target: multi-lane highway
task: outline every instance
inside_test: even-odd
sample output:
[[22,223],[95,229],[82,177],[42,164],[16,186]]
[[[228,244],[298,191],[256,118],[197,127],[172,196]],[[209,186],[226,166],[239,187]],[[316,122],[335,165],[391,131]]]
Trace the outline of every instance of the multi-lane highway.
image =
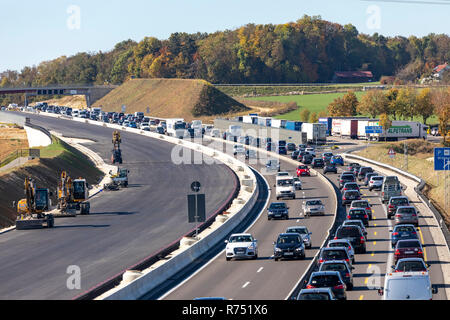
[[[304,192],[297,191],[298,200],[286,200],[290,208],[291,221],[267,221],[265,212],[248,231],[259,241],[259,256],[258,260],[240,261],[226,261],[224,250],[199,272],[159,298],[168,299],[191,299],[196,297],[217,296],[235,300],[244,299],[252,300],[263,299],[285,299],[306,270],[310,260],[319,249],[318,245],[322,243],[333,217],[332,212],[327,211],[328,215],[324,217],[313,217],[309,219],[298,218],[303,199],[320,198],[325,202],[327,208],[332,208],[333,203],[330,189],[316,177],[306,177],[302,179],[305,187]],[[384,285],[384,274],[391,271],[393,251],[390,244],[390,231],[394,222],[387,219],[386,208],[381,202],[378,191],[369,191],[367,187],[362,186],[361,190],[363,198],[369,200],[373,209],[373,217],[368,228],[367,243],[367,252],[363,254],[357,254],[353,272],[354,280],[354,289],[347,292],[347,299],[352,300],[374,300],[381,299],[376,289]],[[294,225],[305,225],[313,234],[313,250],[307,250],[307,257],[305,261],[282,261],[275,262],[271,257],[273,253],[273,247],[272,242],[276,240],[276,236],[288,227]],[[420,239],[424,247],[425,259],[430,266],[429,270],[432,284],[437,285],[440,289],[433,299],[446,300],[445,287],[443,276],[436,250],[429,229],[438,227],[424,224],[423,215],[419,220],[419,231]],[[286,170],[294,174],[294,166],[282,161],[282,171]],[[326,174],[334,185],[338,187],[337,174]],[[274,176],[267,176],[270,185],[274,185]],[[338,220],[341,220],[344,210],[340,210]],[[273,193],[269,201],[276,201]],[[338,174],[345,170],[343,167],[338,169]],[[342,195],[338,192],[339,200]]]
[[[233,173],[227,166],[219,164],[207,165],[177,165],[171,162],[171,152],[174,145],[124,131],[122,135],[124,166],[130,169],[130,188],[114,192],[104,192],[91,199],[91,215],[56,220],[54,229],[19,231],[13,231],[0,235],[0,299],[70,299],[117,274],[173,242],[194,228],[192,224],[187,224],[186,198],[191,182],[198,179],[202,184],[202,189],[206,195],[206,207],[208,216],[212,215],[233,193],[237,182]],[[62,133],[67,136],[91,139],[97,142],[87,146],[109,163],[112,146],[111,142],[113,129],[59,119],[26,114],[34,124]],[[80,266],[81,272],[81,289],[69,290],[65,284],[70,275],[65,272],[70,265]],[[55,189],[57,186],[46,186]]]

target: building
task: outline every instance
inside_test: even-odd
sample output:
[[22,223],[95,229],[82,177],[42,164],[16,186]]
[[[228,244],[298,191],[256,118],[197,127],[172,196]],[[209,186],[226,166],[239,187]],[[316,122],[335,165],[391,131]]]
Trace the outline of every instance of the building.
[[450,70],[450,65],[447,63],[439,65],[433,69],[433,76],[436,80],[437,79],[441,80],[444,72],[448,70]]
[[336,71],[332,80],[332,82],[337,83],[356,83],[369,82],[373,81],[373,75],[371,71]]

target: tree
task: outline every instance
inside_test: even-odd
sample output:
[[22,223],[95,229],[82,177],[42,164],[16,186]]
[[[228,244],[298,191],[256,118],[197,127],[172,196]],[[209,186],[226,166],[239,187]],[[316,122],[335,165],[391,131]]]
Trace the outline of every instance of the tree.
[[384,113],[380,115],[380,120],[379,122],[380,124],[386,132],[391,126],[392,124],[392,122],[389,118],[388,114]]
[[388,90],[386,94],[386,97],[388,101],[388,114],[393,116],[394,120],[398,119],[397,118],[396,102],[399,90],[396,88],[392,88]]
[[444,89],[434,89],[432,92],[432,104],[433,102],[435,112],[439,119],[439,130],[440,134],[444,137],[444,146],[450,145],[450,141],[448,141],[447,136],[448,129],[450,117],[450,88],[448,87]]
[[318,121],[318,117],[316,112],[315,112],[311,113],[311,114],[309,118],[309,123],[317,123]]
[[415,107],[416,99],[416,91],[411,88],[403,88],[399,90],[397,98],[395,101],[395,106],[396,114],[400,115],[404,119],[408,119],[408,118],[412,120],[415,115],[417,115],[417,111]]
[[428,88],[421,90],[419,94],[417,95],[416,104],[416,111],[418,115],[422,116],[423,122],[425,124],[426,124],[426,120],[433,115],[434,111],[434,107],[432,101],[431,92],[432,91]]
[[371,90],[366,93],[362,98],[358,106],[358,113],[364,115],[369,114],[373,119],[379,114],[388,112],[389,101],[383,92],[378,90]]
[[319,118],[324,118],[328,116],[328,114],[326,110],[323,110],[319,112],[318,115]]
[[302,109],[302,111],[300,113],[300,120],[303,122],[308,122],[308,121],[310,117],[310,111],[307,109]]
[[357,114],[358,99],[357,98],[353,91],[350,91],[342,97],[337,98],[331,103],[329,105],[327,109],[329,115],[338,116],[356,116]]

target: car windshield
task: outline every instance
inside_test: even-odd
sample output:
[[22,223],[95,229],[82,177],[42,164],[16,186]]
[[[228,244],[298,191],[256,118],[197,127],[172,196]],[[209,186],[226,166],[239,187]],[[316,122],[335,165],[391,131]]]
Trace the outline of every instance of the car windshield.
[[324,250],[322,254],[322,257],[327,259],[330,260],[339,260],[346,259],[347,257],[344,250]]
[[312,201],[307,201],[306,204],[307,206],[311,206],[322,205],[321,200],[310,200]]
[[284,203],[272,203],[269,208],[272,209],[286,209],[286,204]]
[[311,280],[310,282],[312,286],[319,287],[333,287],[339,285],[340,283],[339,277],[336,275],[321,275],[319,276],[314,276]]
[[298,169],[307,169],[307,166],[299,166]]
[[289,173],[287,172],[282,172],[278,173],[278,176],[289,176]]
[[427,270],[422,261],[400,261],[397,266],[396,269],[396,270],[400,271],[409,272],[414,272],[425,271]]
[[287,179],[283,180],[279,180],[277,183],[278,186],[286,187],[287,186],[292,186],[293,184],[293,180],[291,179]]
[[320,270],[323,271],[347,271],[347,268],[345,264],[343,263],[327,263],[323,265],[322,266]]
[[368,207],[368,203],[366,202],[354,202],[352,205],[352,207],[359,208],[364,208]]
[[359,189],[357,188],[359,188],[357,184],[355,183],[347,183],[346,185],[345,183],[345,188]]
[[329,294],[325,293],[302,293],[298,299],[299,300],[330,300]]
[[333,242],[329,243],[328,247],[345,247],[349,245],[347,242],[343,242],[344,241],[340,242]]
[[394,198],[391,200],[391,204],[395,204],[395,205],[408,203],[409,202],[407,198]]
[[360,236],[359,230],[355,227],[348,227],[344,228],[340,228],[337,233],[337,236],[340,237],[348,237],[348,236],[352,237],[356,237]]
[[341,180],[346,180],[353,181],[354,178],[353,175],[342,175],[341,178]]
[[307,230],[304,228],[289,228],[287,231],[289,232],[303,234],[307,234]]
[[295,235],[283,235],[279,237],[277,243],[280,244],[296,244],[300,242],[299,237]]
[[415,228],[412,226],[398,225],[400,226],[398,226],[394,229],[396,233],[397,232],[415,232]]
[[242,235],[238,236],[234,236],[230,237],[229,243],[245,242],[252,242],[252,237],[247,235]]
[[415,209],[411,207],[412,208],[399,208],[397,212],[397,213],[406,214],[415,214]]
[[413,248],[420,247],[420,243],[417,241],[400,241],[397,243],[397,247],[400,248]]
[[360,194],[356,191],[346,191],[344,194],[344,196],[348,197],[349,196],[357,196]]

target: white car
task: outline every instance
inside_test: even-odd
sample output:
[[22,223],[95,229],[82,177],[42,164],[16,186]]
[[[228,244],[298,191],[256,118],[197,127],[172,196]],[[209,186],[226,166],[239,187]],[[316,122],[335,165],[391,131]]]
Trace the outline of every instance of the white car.
[[302,190],[302,184],[301,180],[297,177],[294,176],[294,186],[296,190]]
[[352,260],[352,264],[354,264],[355,260],[355,252],[353,247],[351,244],[350,240],[346,239],[338,239],[336,240],[330,240],[328,244],[328,247],[346,247],[350,257]]
[[371,176],[368,186],[369,190],[371,191],[374,189],[380,189],[382,188],[383,180],[383,176],[373,176],[372,178]]
[[245,154],[245,149],[243,145],[234,145],[233,148],[233,154],[236,155],[241,154]]
[[312,155],[314,157],[316,157],[315,149],[313,148],[306,148],[305,151]]
[[251,234],[247,233],[241,233],[239,234],[232,234],[229,239],[230,240],[225,241],[226,245],[226,260],[228,261],[234,258],[245,258],[258,259],[258,253],[257,240],[255,240]]

